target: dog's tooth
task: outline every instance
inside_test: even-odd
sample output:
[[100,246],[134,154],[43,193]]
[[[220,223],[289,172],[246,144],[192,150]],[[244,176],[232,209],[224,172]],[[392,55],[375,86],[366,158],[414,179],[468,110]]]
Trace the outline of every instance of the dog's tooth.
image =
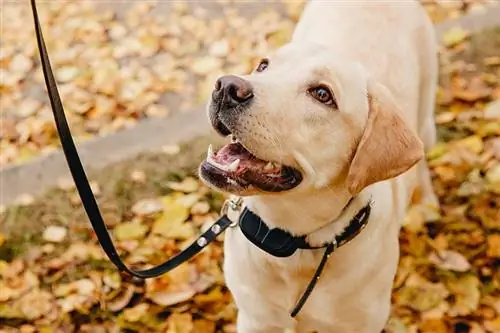
[[213,151],[213,147],[211,143],[208,147],[207,155],[210,159],[214,154]]
[[240,159],[238,159],[234,161],[228,166],[227,170],[232,172],[236,171],[239,165],[240,161]]
[[237,136],[231,135],[231,142],[233,143],[237,143],[238,141],[236,137]]
[[268,171],[269,170],[273,170],[274,168],[274,166],[272,162],[268,162],[264,167],[264,170]]

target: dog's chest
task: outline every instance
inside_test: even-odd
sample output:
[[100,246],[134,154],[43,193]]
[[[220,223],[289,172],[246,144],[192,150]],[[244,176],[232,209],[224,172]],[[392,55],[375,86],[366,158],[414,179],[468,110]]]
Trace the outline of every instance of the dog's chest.
[[268,317],[286,326],[297,324],[307,330],[324,328],[324,331],[363,331],[363,327],[377,326],[375,322],[385,317],[389,310],[391,286],[397,263],[397,244],[387,239],[378,248],[367,239],[373,238],[367,233],[353,241],[353,246],[340,248],[330,259],[319,281],[295,321],[289,314],[306,288],[312,277],[321,257],[321,250],[315,254],[309,250],[303,250],[288,258],[277,258],[271,257],[253,245],[235,228],[226,233],[224,271],[227,284],[233,295],[238,308],[249,315],[258,318]]

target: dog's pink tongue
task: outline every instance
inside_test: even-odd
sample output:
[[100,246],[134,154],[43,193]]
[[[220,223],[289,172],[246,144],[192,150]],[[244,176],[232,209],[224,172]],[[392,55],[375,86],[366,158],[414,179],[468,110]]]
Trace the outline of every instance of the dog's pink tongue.
[[252,162],[259,162],[260,160],[253,155],[239,143],[231,143],[222,147],[215,155],[215,159],[219,162],[227,163],[232,162],[238,159],[242,161],[252,160]]

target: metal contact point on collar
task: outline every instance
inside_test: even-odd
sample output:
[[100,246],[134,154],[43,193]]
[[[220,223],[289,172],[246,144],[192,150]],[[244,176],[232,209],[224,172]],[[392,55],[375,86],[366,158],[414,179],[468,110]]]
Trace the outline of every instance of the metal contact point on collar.
[[[224,201],[221,211],[221,215],[227,215],[229,209],[236,212],[240,211],[241,208],[243,203],[243,199],[240,197],[231,197],[227,199]],[[234,227],[238,225],[238,220],[234,220],[230,225],[230,227]]]

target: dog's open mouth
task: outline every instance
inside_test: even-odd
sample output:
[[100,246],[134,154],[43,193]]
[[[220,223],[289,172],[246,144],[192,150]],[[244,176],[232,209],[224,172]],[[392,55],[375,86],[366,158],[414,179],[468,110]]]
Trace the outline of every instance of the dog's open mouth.
[[232,137],[231,143],[227,144],[217,151],[213,151],[212,146],[209,146],[206,159],[200,167],[200,175],[204,180],[221,189],[231,191],[240,191],[246,189],[256,188],[268,192],[279,192],[292,189],[298,185],[302,179],[301,173],[296,169],[276,163],[263,160],[257,157],[246,148],[234,137]]

